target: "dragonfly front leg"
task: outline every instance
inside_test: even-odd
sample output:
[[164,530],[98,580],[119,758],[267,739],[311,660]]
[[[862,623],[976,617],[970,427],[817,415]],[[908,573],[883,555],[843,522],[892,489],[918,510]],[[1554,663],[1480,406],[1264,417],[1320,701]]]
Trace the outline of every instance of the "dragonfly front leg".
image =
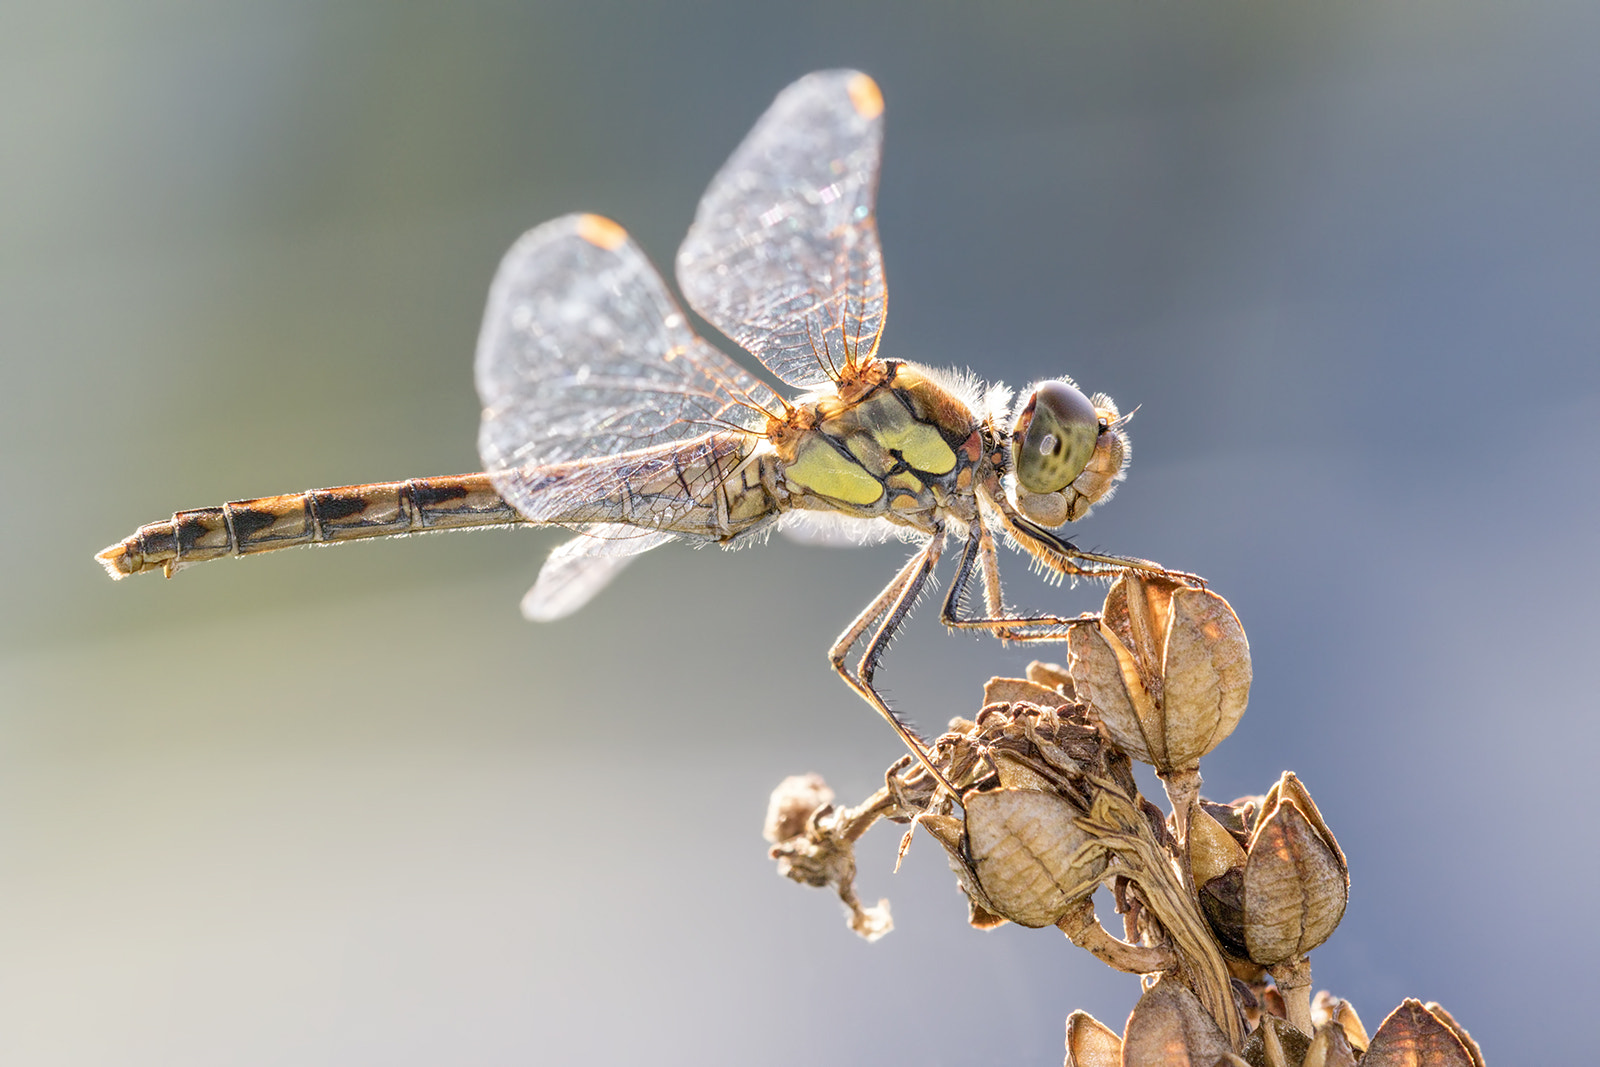
[[[851,688],[884,717],[924,769],[937,782],[954,796],[960,796],[933,763],[924,743],[888,706],[873,684],[873,677],[889,641],[909,613],[941,554],[945,536],[941,529],[924,545],[842,633],[829,650],[829,663]],[[850,650],[871,630],[871,634],[854,670],[847,663]]]
[[[992,534],[981,519],[973,521],[957,570],[941,608],[941,622],[953,629],[974,629],[986,631],[1003,641],[1029,642],[1065,639],[1072,626],[1094,621],[1099,617],[1090,615],[1070,618],[1047,614],[1025,616],[1008,614],[1004,607],[997,552]],[[981,573],[987,615],[963,616],[961,612],[974,572]]]

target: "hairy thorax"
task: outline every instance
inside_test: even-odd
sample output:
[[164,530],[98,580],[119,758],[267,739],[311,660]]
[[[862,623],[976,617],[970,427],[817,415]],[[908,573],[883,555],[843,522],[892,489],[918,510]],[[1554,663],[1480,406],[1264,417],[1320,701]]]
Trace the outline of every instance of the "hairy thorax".
[[882,517],[901,525],[932,532],[945,517],[968,523],[975,514],[974,484],[986,449],[980,421],[967,404],[915,366],[887,361],[870,365],[869,374],[842,382],[836,395],[804,400],[767,424],[766,433],[777,459],[791,507],[833,511],[864,518]]

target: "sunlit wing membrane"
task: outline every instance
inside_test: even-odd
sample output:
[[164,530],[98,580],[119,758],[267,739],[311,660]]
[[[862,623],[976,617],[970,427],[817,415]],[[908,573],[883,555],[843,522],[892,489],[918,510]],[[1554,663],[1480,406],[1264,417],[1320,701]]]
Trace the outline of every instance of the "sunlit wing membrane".
[[[684,442],[607,457],[603,460],[513,468],[492,475],[497,491],[528,519],[583,530],[598,525],[609,527],[621,538],[642,536],[641,531],[673,531],[699,537],[720,537],[720,532],[706,524],[718,505],[717,491],[723,486],[722,502],[727,503],[725,481],[744,471],[751,444],[743,433],[735,432],[704,436]],[[700,522],[690,520],[698,512]]]
[[554,621],[576,612],[599,592],[639,554],[674,539],[670,533],[642,532],[624,527],[601,526],[562,544],[553,550],[543,566],[535,583],[521,601],[522,615],[532,621]]
[[484,407],[479,439],[480,454],[500,493],[526,516],[536,520],[550,515],[546,503],[533,499],[539,487],[549,488],[549,479],[529,475],[536,469],[571,461],[620,454],[725,428],[750,426],[783,407],[771,391],[697,336],[653,267],[621,227],[596,215],[571,215],[548,222],[525,234],[504,257],[492,284],[474,365],[477,389]]
[[885,317],[885,282],[873,207],[880,164],[882,97],[871,77],[843,69],[810,74],[783,91],[711,182],[679,253],[676,266],[679,285],[692,308],[760,360],[778,378],[799,388],[822,384],[853,359],[859,363],[874,353]]

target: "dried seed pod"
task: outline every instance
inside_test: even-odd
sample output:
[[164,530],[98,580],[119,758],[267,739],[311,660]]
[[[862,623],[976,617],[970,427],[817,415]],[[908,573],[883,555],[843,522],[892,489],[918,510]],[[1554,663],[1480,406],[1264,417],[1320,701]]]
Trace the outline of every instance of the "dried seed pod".
[[1071,704],[1071,699],[1062,695],[1059,691],[1040,683],[1030,680],[1001,677],[993,677],[985,685],[983,700],[985,706],[996,704],[1013,704],[1019,702],[1027,702],[1042,707],[1056,708]]
[[1129,1018],[1123,1038],[1123,1063],[1132,1067],[1186,1067],[1210,1067],[1233,1051],[1223,1032],[1190,990],[1171,977],[1164,977],[1143,994]]
[[[1261,801],[1246,847],[1240,848],[1234,835],[1210,813],[1215,805],[1197,806],[1190,823],[1190,867],[1202,909],[1220,945],[1229,955],[1267,967],[1298,959],[1325,941],[1341,920],[1348,898],[1348,873],[1345,858],[1302,784],[1292,773],[1285,773]],[[1243,802],[1255,806],[1256,797]]]
[[1121,1037],[1089,1014],[1079,1010],[1069,1015],[1066,1026],[1066,1056],[1063,1067],[1121,1067],[1123,1062]]
[[[1052,926],[1095,890],[1108,862],[1107,850],[1078,824],[1088,812],[1090,778],[1116,778],[1104,763],[1107,747],[1101,734],[1076,705],[1051,688],[1030,680],[995,678],[985,687],[985,708],[973,722],[959,721],[934,746],[948,778],[961,788],[959,816],[946,799],[915,813],[915,819],[946,851],[971,906],[969,921],[983,929],[1009,920],[1028,927]],[[908,788],[916,774],[900,782]]]
[[[1342,1030],[1354,1050],[1363,1051],[1370,1045],[1370,1038],[1355,1008],[1349,1001],[1334,995],[1325,989],[1317,993],[1311,1002],[1311,1017],[1314,1024],[1319,1028],[1328,1023],[1336,1023]],[[1429,1005],[1431,1011],[1434,1005]]]
[[1408,998],[1379,1026],[1367,1051],[1360,1061],[1362,1067],[1474,1067],[1474,1058],[1454,1029],[1417,1000]]
[[1451,1029],[1471,1057],[1475,1067],[1486,1067],[1480,1048],[1467,1030],[1458,1023],[1451,1014],[1438,1003],[1430,1001],[1425,1006],[1428,1012]]
[[975,925],[991,926],[995,917],[1033,928],[1054,925],[1072,906],[1094,892],[1107,864],[1107,855],[1076,822],[1084,811],[1030,769],[1001,754],[995,760],[1001,771],[1001,788],[969,791],[961,798],[965,817],[927,816],[919,821],[944,846],[963,888],[976,909],[971,917]]
[[1259,1025],[1246,1039],[1240,1051],[1241,1058],[1252,1067],[1275,1067],[1279,1065],[1301,1067],[1312,1040],[1283,1019],[1272,1015],[1263,1015]]
[[1302,1067],[1357,1067],[1357,1054],[1346,1032],[1338,1023],[1330,1021],[1319,1025],[1302,1062]]
[[1252,673],[1247,639],[1233,609],[1219,594],[1170,580],[1131,573],[1119,578],[1109,591],[1099,625],[1075,627],[1070,633],[1071,674],[1078,695],[1093,707],[1118,747],[1164,774],[1191,769],[1233,730],[1245,710]]
[[1072,903],[1093,891],[1106,864],[1104,852],[1096,851],[1087,862],[1078,861],[1077,852],[1089,839],[1072,824],[1079,812],[1056,793],[1023,789],[1003,789],[998,791],[969,794],[964,800],[968,853],[975,877],[995,913],[1026,927],[1052,926]]
[[1027,680],[1059,692],[1069,701],[1077,700],[1074,684],[1068,669],[1057,664],[1040,661],[1032,661],[1026,669]]
[[1248,854],[1238,841],[1205,807],[1197,806],[1191,814],[1188,846],[1192,881],[1196,888],[1201,909],[1219,944],[1225,952],[1237,959],[1248,959],[1244,933],[1243,881]]
[[1249,960],[1268,966],[1302,957],[1325,941],[1341,920],[1349,897],[1348,866],[1335,838],[1327,828],[1308,793],[1293,774],[1286,772],[1269,792],[1251,838],[1243,878],[1244,938]]

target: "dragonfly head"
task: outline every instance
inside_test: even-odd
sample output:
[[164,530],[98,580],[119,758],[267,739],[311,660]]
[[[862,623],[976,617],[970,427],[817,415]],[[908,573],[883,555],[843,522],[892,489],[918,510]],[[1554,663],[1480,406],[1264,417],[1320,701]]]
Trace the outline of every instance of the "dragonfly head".
[[1125,422],[1111,398],[1100,393],[1089,399],[1069,380],[1049,380],[1036,384],[1022,401],[1012,434],[1011,445],[1018,509],[1030,519],[1052,528],[1083,517],[1097,501],[1106,498],[1123,475],[1130,446],[1123,428]]

